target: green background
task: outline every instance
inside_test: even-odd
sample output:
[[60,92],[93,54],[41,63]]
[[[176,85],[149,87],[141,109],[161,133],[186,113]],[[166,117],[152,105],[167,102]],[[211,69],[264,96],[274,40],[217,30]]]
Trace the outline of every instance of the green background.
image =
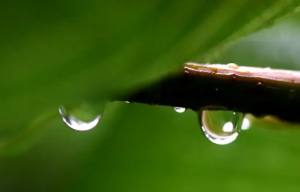
[[[62,104],[75,106],[86,101],[97,111],[98,102],[117,93],[122,93],[148,82],[156,80],[178,68],[186,61],[222,63],[236,63],[240,65],[270,67],[300,70],[300,38],[299,1],[283,0],[270,1],[224,0],[152,1],[148,0],[140,1],[42,1],[34,0],[22,1],[15,0],[0,3],[0,164],[0,191],[102,191],[106,192],[123,191],[170,191],[174,192],[213,191],[296,191],[300,189],[299,141],[300,133],[297,126],[270,123],[253,119],[249,130],[243,131],[234,143],[224,146],[213,145],[201,133],[196,114],[189,110],[182,114],[177,113],[170,107],[154,106],[139,104],[126,104],[122,102],[107,102],[102,120],[96,128],[88,132],[76,132],[66,127],[59,116],[57,107]],[[258,30],[274,23],[276,25],[266,30]],[[288,14],[293,17],[285,21]]]

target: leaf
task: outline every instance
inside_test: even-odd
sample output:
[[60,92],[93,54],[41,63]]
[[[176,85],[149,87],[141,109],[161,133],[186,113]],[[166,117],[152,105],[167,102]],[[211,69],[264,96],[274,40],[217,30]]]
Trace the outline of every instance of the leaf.
[[300,70],[299,43],[299,34],[300,30],[299,19],[299,13],[296,16],[270,28],[248,36],[239,41],[230,43],[225,50],[221,57],[218,58],[219,61],[226,62],[235,62],[239,64],[239,65],[252,66],[269,67],[296,70]]
[[[288,14],[299,11],[300,0],[293,0],[263,1],[259,2],[248,0],[219,0],[212,2],[207,0],[173,1],[153,1],[147,0],[126,2],[118,0],[114,1],[37,1],[33,0],[25,1],[18,0],[4,2],[0,7],[0,85],[1,89],[0,128],[1,139],[4,143],[9,142],[11,138],[29,131],[31,122],[62,104],[75,104],[84,101],[92,102],[158,78],[180,66],[184,62],[192,60],[198,56],[211,55],[220,51],[225,43],[260,29]],[[38,129],[43,130],[44,125],[39,124]]]
[[[143,105],[112,102],[107,104],[102,123],[90,132],[75,132],[69,129],[62,123],[57,112],[57,104],[75,102],[84,99],[93,102],[105,96],[99,93],[109,94],[144,83],[143,81],[154,79],[180,65],[179,61],[181,54],[163,57],[170,58],[170,62],[159,65],[144,58],[144,62],[130,63],[127,57],[143,57],[142,52],[148,49],[156,50],[160,48],[148,43],[144,48],[135,50],[139,55],[124,55],[125,62],[112,64],[98,61],[97,67],[91,67],[93,62],[101,59],[104,54],[90,58],[88,54],[81,61],[85,59],[91,63],[80,64],[74,62],[75,68],[63,67],[66,65],[54,63],[49,68],[55,74],[66,75],[71,85],[75,85],[74,89],[67,86],[59,92],[55,92],[55,87],[64,85],[46,72],[40,73],[43,66],[36,67],[37,73],[29,69],[34,69],[34,65],[27,69],[25,65],[21,65],[22,61],[16,61],[15,66],[19,66],[24,72],[13,69],[23,78],[3,81],[4,69],[14,70],[8,65],[1,65],[1,85],[19,85],[18,90],[11,86],[10,93],[15,96],[11,98],[11,105],[3,103],[4,109],[0,107],[1,115],[2,138],[18,142],[12,145],[13,150],[28,144],[31,136],[40,131],[40,141],[24,153],[17,152],[17,156],[0,157],[0,181],[1,191],[17,191],[21,188],[25,191],[107,191],[111,192],[118,191],[142,192],[153,191],[218,191],[226,192],[245,191],[255,191],[263,189],[270,191],[299,191],[299,129],[283,133],[272,130],[263,129],[261,124],[252,124],[249,130],[242,132],[236,142],[230,145],[221,147],[209,143],[203,136],[198,126],[196,114],[189,110],[182,114],[175,113],[171,108],[157,106],[153,107]],[[245,46],[235,46],[225,52],[226,58],[222,55],[221,62],[234,61],[241,63],[250,63],[252,58],[247,55],[249,47]],[[78,84],[72,81],[78,73],[65,73],[69,70],[60,71],[58,65],[63,69],[68,69],[73,72],[87,67],[91,71],[96,68],[105,70],[95,71],[96,76],[84,75],[77,77],[84,82]],[[249,4],[239,11],[242,15],[247,13],[256,18],[260,15],[254,11],[259,5],[253,7]],[[256,55],[256,64],[262,64],[269,65],[270,59],[264,60],[265,55]],[[50,63],[55,60],[69,59],[57,57],[46,58],[40,57],[37,66],[42,61]],[[74,14],[76,7],[68,5],[63,8],[66,12]],[[214,8],[206,7],[200,15],[207,16]],[[183,58],[193,54],[191,50],[182,49]],[[26,87],[34,90],[39,88],[50,91],[40,92],[26,91]],[[31,77],[29,72],[42,76],[32,76],[31,84],[25,81],[27,77]],[[54,9],[56,6],[46,6],[36,10]],[[2,101],[9,94],[4,92],[0,97]],[[216,40],[215,46],[211,43],[209,47],[218,47],[220,42]],[[79,85],[90,85],[91,82],[100,86],[89,87]],[[252,5],[268,3],[263,1],[259,2],[254,1]],[[259,53],[258,47],[254,47],[251,52]],[[207,6],[218,6],[207,0]],[[61,51],[57,46],[53,46],[52,51]],[[246,18],[239,16],[231,19],[242,20]],[[23,9],[36,8],[30,4]],[[77,11],[82,10],[87,7],[80,5]],[[63,20],[53,17],[51,22]],[[29,125],[38,125],[33,129],[29,129]],[[199,56],[205,52],[204,47],[202,52],[199,48]],[[43,79],[44,75],[48,75],[49,81]],[[115,10],[115,14],[120,14],[121,9]],[[240,47],[247,53],[240,54]],[[270,30],[264,38],[275,31]],[[3,135],[4,130],[8,131],[9,135]],[[40,51],[46,53],[47,46]],[[185,6],[182,1],[178,6]],[[229,28],[235,24],[225,25]],[[167,6],[163,7],[159,10],[163,11]],[[23,142],[20,138],[28,138]],[[194,8],[200,11],[200,6]],[[54,15],[60,15],[57,10]],[[278,52],[279,59],[282,52]],[[96,79],[103,79],[97,83]],[[43,113],[49,109],[50,113]],[[121,6],[116,4],[113,8]],[[179,13],[178,18],[184,14]],[[127,2],[121,5],[125,7]],[[11,122],[5,119],[9,117]],[[1,41],[0,46],[4,47]]]

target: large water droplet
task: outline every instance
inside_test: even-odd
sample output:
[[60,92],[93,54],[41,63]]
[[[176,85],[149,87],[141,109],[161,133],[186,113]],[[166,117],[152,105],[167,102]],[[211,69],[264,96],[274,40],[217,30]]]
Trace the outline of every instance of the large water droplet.
[[97,126],[97,125],[101,119],[104,107],[103,108],[101,114],[97,115],[93,115],[92,113],[89,113],[84,110],[69,110],[71,111],[65,110],[67,109],[63,107],[59,107],[59,112],[61,116],[64,123],[69,127],[74,130],[79,131],[87,131],[92,129]]
[[224,110],[202,110],[198,112],[198,117],[201,128],[203,132],[207,139],[213,143],[220,145],[225,145],[230,143],[234,141],[238,137],[238,133],[241,129],[241,125],[243,120],[243,113],[237,113],[232,111]]
[[178,107],[174,107],[174,110],[179,113],[181,113],[185,112],[186,108]]

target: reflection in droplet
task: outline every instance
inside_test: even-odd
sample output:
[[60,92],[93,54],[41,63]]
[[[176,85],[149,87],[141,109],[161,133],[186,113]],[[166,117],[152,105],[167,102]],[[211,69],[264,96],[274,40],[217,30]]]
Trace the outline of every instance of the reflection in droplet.
[[234,131],[234,124],[233,126],[232,122],[228,122],[224,124],[223,129],[224,132],[229,132],[229,133]]
[[242,124],[241,129],[244,130],[248,130],[249,129],[251,124],[249,120],[250,119],[244,118]]
[[93,120],[89,121],[88,122],[77,119],[76,117],[68,113],[63,107],[59,107],[59,112],[61,116],[64,123],[69,127],[74,130],[79,131],[87,131],[93,129],[98,124],[101,119],[101,114],[95,117]]
[[180,107],[174,107],[174,110],[179,113],[181,113],[185,112],[186,108]]
[[125,103],[129,104],[130,102],[129,101],[125,101]]
[[200,110],[202,111],[198,111],[198,119],[202,130],[206,138],[213,143],[220,145],[225,145],[230,143],[234,141],[238,136],[238,132],[240,131],[243,118],[243,113],[237,113],[232,111],[224,110]]

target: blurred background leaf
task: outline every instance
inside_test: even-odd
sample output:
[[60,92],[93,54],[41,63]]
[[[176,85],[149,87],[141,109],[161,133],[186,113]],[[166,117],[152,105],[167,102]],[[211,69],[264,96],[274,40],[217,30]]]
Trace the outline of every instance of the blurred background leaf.
[[86,101],[92,104],[115,94],[157,79],[182,65],[186,61],[206,62],[213,61],[222,63],[235,62],[241,65],[252,65],[299,69],[298,43],[300,26],[297,14],[291,19],[270,28],[241,39],[241,37],[283,20],[299,11],[300,1],[293,0],[261,1],[240,0],[160,1],[151,1],[147,0],[126,2],[118,1],[22,1],[15,0],[0,3],[0,72],[1,100],[0,143],[1,154],[0,175],[0,191],[7,191],[94,191],[226,191],[253,191],[259,189],[266,191],[294,191],[299,189],[298,179],[298,139],[300,132],[296,130],[280,131],[264,129],[265,124],[253,121],[249,130],[241,135],[235,143],[222,147],[214,145],[205,140],[200,131],[196,116],[191,110],[180,115],[167,107],[151,107],[144,105],[115,102],[107,104],[101,124],[91,132],[78,133],[66,128],[59,116],[56,108],[62,104],[76,105]]

